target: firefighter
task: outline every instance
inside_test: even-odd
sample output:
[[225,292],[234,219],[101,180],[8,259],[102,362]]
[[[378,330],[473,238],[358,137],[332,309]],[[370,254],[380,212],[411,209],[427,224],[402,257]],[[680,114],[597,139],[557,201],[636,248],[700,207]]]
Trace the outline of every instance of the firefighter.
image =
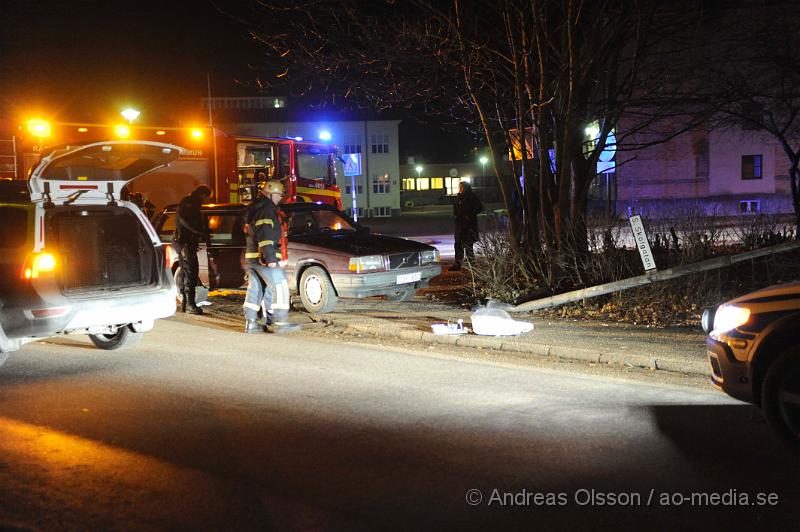
[[199,267],[197,254],[200,242],[208,239],[208,230],[205,224],[201,211],[202,204],[208,202],[211,196],[211,189],[205,185],[200,185],[195,190],[180,201],[177,211],[176,229],[173,237],[173,241],[179,257],[179,264],[181,271],[178,277],[178,288],[181,293],[181,312],[188,312],[202,316],[204,310],[196,305],[196,288],[199,281],[198,276]]
[[[287,245],[287,230],[283,213],[278,206],[284,195],[284,188],[281,182],[274,180],[259,183],[257,199],[248,207],[245,217],[245,231],[247,235],[247,244],[245,257],[248,263],[248,287],[244,305],[244,313],[246,321],[245,333],[255,333],[270,331],[279,334],[300,329],[301,325],[288,323],[288,315],[290,303],[289,286],[284,270],[288,260]],[[258,311],[263,308],[264,312],[265,326],[258,323]]]

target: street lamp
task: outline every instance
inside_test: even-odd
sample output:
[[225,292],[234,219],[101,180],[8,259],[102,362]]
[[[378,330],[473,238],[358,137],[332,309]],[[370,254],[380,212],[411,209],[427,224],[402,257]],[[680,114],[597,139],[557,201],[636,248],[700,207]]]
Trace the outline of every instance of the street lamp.
[[139,117],[140,111],[129,107],[123,110],[121,114],[130,124]]
[[420,165],[417,165],[415,168],[415,169],[418,174],[418,179],[422,178],[421,177],[421,172],[423,169],[424,168]]
[[488,162],[488,158],[485,156],[481,156],[479,160],[482,166],[482,178],[486,179],[485,178],[485,166]]

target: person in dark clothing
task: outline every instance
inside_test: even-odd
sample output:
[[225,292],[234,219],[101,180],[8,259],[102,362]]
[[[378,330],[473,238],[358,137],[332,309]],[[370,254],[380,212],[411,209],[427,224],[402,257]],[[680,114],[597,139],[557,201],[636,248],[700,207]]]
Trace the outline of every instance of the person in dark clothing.
[[473,247],[478,238],[478,225],[477,216],[483,209],[482,203],[472,190],[471,185],[461,180],[459,184],[459,191],[456,197],[453,209],[455,221],[455,263],[448,271],[459,271],[464,258],[470,262],[474,261],[474,252]]
[[[287,242],[287,229],[283,213],[278,206],[284,195],[284,188],[281,182],[276,180],[271,180],[258,184],[259,195],[248,208],[245,215],[246,249],[245,257],[248,264],[248,288],[243,307],[246,321],[245,333],[258,333],[267,330],[279,334],[300,329],[301,325],[289,323],[288,316],[290,303],[289,286],[284,270],[288,261]],[[258,322],[258,311],[263,310],[265,323],[263,327]]]
[[181,311],[196,314],[203,314],[202,309],[196,305],[196,288],[199,281],[198,277],[199,269],[197,253],[200,242],[208,239],[208,230],[205,224],[201,211],[202,204],[208,202],[211,196],[211,191],[207,185],[200,185],[190,194],[186,196],[181,200],[177,209],[176,229],[173,238],[173,242],[179,257],[180,273],[178,277],[178,288],[181,294]]

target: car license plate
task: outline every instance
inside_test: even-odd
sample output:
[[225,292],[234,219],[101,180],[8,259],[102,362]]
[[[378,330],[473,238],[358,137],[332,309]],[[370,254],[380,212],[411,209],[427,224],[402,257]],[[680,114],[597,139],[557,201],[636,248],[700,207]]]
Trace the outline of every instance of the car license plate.
[[396,283],[401,284],[413,282],[421,280],[421,272],[412,273],[399,275],[398,274]]

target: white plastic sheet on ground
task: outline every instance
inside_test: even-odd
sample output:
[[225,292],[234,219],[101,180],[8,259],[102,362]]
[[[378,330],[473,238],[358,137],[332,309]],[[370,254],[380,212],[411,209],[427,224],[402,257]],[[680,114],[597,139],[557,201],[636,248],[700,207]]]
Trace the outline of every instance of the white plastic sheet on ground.
[[463,319],[458,319],[456,323],[452,323],[448,321],[447,323],[435,323],[431,325],[434,334],[439,335],[443,335],[466,334],[469,330],[463,326]]
[[472,328],[475,334],[493,336],[505,336],[518,335],[533,330],[534,326],[533,323],[514,320],[506,311],[496,308],[481,308],[471,315]]

